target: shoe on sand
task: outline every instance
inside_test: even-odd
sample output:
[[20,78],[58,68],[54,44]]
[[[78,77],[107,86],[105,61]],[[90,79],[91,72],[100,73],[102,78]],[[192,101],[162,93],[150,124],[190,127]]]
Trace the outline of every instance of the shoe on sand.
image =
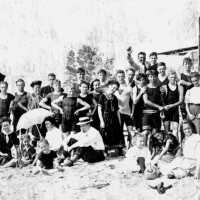
[[176,178],[174,174],[168,174],[167,177],[169,179],[175,179]]
[[65,161],[66,162],[62,165],[64,166],[68,166],[69,167],[73,166],[73,161],[69,160]]

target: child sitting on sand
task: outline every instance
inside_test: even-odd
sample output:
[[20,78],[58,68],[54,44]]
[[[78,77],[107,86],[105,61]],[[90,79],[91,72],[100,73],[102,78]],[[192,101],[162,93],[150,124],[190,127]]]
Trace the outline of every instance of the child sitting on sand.
[[51,150],[50,151],[49,142],[45,139],[44,139],[39,142],[40,150],[41,150],[37,157],[37,166],[35,172],[34,170],[34,174],[40,173],[41,172],[48,175],[50,174],[47,172],[54,172],[55,170],[50,171],[50,170],[55,168],[58,167],[57,159],[57,155],[55,151]]
[[34,159],[36,154],[36,150],[35,149],[31,144],[31,140],[30,135],[27,135],[27,134],[23,136],[22,142],[23,144],[22,146],[21,157],[22,155],[21,159],[23,166],[26,166],[32,163]]
[[20,158],[18,159],[14,158],[5,165],[4,167],[16,167],[18,164],[20,167],[24,167],[32,163],[35,157],[36,153],[35,147],[31,146],[31,140],[30,135],[26,134],[22,136],[22,142],[20,152]]
[[124,164],[125,164],[123,168],[127,170],[130,170],[135,172],[144,173],[145,170],[148,165],[149,165],[151,156],[148,147],[145,146],[145,139],[143,135],[139,134],[138,133],[136,140],[136,145],[132,147],[128,150],[126,154],[126,158],[123,163]]

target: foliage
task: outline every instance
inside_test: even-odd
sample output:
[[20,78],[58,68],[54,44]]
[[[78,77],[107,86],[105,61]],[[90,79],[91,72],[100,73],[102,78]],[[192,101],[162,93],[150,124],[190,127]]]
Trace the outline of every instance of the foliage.
[[95,76],[97,71],[101,68],[105,69],[109,73],[113,68],[113,66],[114,58],[108,58],[104,59],[103,56],[104,55],[100,53],[97,48],[92,48],[91,46],[87,45],[82,45],[82,47],[77,50],[77,53],[72,49],[67,53],[66,58],[65,75],[66,73],[66,81],[70,81],[76,78],[76,71],[78,67],[81,67],[85,69],[86,71],[86,76],[88,77],[89,81]]

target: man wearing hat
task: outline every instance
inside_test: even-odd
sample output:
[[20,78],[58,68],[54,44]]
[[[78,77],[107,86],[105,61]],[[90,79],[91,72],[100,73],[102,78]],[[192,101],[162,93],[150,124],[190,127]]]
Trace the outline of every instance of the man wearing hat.
[[[64,163],[65,166],[72,166],[74,162],[81,158],[85,161],[91,163],[92,163],[105,160],[104,153],[105,147],[103,141],[103,140],[98,130],[97,130],[89,124],[93,121],[88,117],[81,117],[78,122],[77,125],[79,125],[81,130],[80,132],[71,136],[69,140],[68,147],[68,152],[72,152],[73,149],[73,155],[70,160],[66,160]],[[69,143],[73,144],[69,146]]]

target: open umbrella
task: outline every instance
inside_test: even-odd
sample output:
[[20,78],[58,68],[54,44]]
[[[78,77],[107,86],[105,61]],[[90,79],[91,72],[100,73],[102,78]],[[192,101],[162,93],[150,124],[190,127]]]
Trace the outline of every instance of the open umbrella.
[[19,120],[17,126],[17,130],[23,129],[27,129],[33,126],[34,125],[41,124],[44,120],[47,117],[53,115],[53,113],[45,109],[41,108],[37,108],[37,109],[30,110],[22,115]]
[[[42,123],[46,117],[53,115],[53,113],[45,109],[41,108],[37,108],[37,109],[30,110],[22,115],[19,120],[17,126],[17,130],[20,130],[20,151],[22,150],[21,143],[22,145],[21,138],[21,129],[27,129],[33,126],[34,125],[36,125],[36,127],[40,135],[40,139],[41,138],[41,134],[39,129],[37,125]],[[18,166],[20,166],[21,161],[19,160],[22,158],[19,158],[18,162]]]

